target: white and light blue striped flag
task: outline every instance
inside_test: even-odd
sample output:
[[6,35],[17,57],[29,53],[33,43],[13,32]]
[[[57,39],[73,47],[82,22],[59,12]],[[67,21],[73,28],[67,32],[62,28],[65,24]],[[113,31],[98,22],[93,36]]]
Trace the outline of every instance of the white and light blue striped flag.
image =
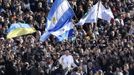
[[53,4],[52,8],[51,8],[49,13],[47,19],[46,31],[53,32],[51,31],[55,31],[59,29],[64,26],[64,25],[68,19],[71,19],[74,15],[74,13],[67,0],[55,0],[54,4]]
[[45,37],[41,36],[43,37],[39,38],[43,40],[39,40],[41,41],[45,41],[45,39],[44,38],[48,37],[49,35],[48,36],[49,32],[51,35],[51,33],[56,31],[63,27],[68,20],[72,19],[73,15],[74,17],[74,12],[71,7],[67,0],[55,0],[54,4],[52,6],[52,8],[51,8],[49,13],[48,14],[46,27],[45,31],[48,32],[43,34],[45,36],[47,37]]
[[112,18],[114,19],[113,13],[112,12],[110,8],[108,9],[107,9],[103,6],[101,1],[98,1],[95,5],[94,4],[92,8],[91,6],[91,8],[84,17],[80,19],[80,21],[75,25],[84,25],[84,23],[96,23],[98,18],[105,20],[109,22],[110,22]]

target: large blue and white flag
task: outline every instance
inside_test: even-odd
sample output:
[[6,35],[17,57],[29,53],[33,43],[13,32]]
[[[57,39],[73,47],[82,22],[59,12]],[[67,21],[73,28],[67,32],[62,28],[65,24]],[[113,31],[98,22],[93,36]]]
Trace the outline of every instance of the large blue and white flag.
[[67,0],[55,0],[54,4],[53,4],[52,8],[51,8],[47,18],[47,22],[46,29],[44,30],[51,32],[55,31],[59,29],[64,26],[64,25],[68,19],[72,19],[72,18],[74,15],[74,13],[71,7],[70,6],[70,5]]
[[55,0],[54,4],[52,6],[52,8],[51,8],[49,13],[48,14],[46,26],[46,30],[45,28],[46,33],[43,34],[45,37],[41,36],[40,41],[42,41],[42,42],[46,40],[46,38],[47,38],[51,35],[50,34],[60,29],[65,25],[68,20],[71,20],[74,15],[74,12],[71,7],[67,0]]

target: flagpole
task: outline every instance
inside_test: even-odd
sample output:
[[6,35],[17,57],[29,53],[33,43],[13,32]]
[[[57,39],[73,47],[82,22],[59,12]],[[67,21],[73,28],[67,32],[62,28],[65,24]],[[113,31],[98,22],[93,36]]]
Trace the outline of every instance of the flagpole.
[[[69,3],[68,0],[66,0],[68,4],[69,4],[71,9],[73,10],[74,16],[77,22],[78,20],[78,19],[73,9]],[[73,22],[74,27],[73,25],[74,28],[75,26],[75,22]],[[76,35],[75,36],[76,38]]]
[[100,0],[98,1],[99,5],[98,3],[97,15],[97,20],[98,18],[99,8],[101,0],[100,2]]
[[[97,12],[96,23],[96,24],[92,26],[94,26],[93,31],[95,30],[95,26],[97,26],[98,20],[99,8],[101,0],[99,0],[98,3],[99,3],[98,6]],[[98,31],[98,30],[97,29],[97,31]],[[96,38],[97,38],[97,37],[96,36]]]
[[76,20],[77,22],[78,20],[78,19],[76,15],[76,13],[74,16]]

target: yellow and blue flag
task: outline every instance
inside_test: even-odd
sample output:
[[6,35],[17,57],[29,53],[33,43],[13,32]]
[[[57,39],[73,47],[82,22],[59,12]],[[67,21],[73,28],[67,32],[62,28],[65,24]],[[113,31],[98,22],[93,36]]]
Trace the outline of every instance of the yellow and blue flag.
[[15,23],[11,24],[10,28],[8,30],[7,39],[9,39],[23,35],[30,34],[36,32],[36,30],[32,27],[28,25],[30,24],[20,23]]

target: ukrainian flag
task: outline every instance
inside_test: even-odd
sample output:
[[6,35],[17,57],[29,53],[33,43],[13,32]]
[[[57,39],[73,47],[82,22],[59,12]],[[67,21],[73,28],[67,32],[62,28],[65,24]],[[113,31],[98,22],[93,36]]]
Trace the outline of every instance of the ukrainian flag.
[[10,28],[8,30],[7,39],[9,39],[23,35],[30,34],[36,32],[36,30],[32,27],[28,25],[30,24],[20,23],[13,23],[15,24],[11,24]]

